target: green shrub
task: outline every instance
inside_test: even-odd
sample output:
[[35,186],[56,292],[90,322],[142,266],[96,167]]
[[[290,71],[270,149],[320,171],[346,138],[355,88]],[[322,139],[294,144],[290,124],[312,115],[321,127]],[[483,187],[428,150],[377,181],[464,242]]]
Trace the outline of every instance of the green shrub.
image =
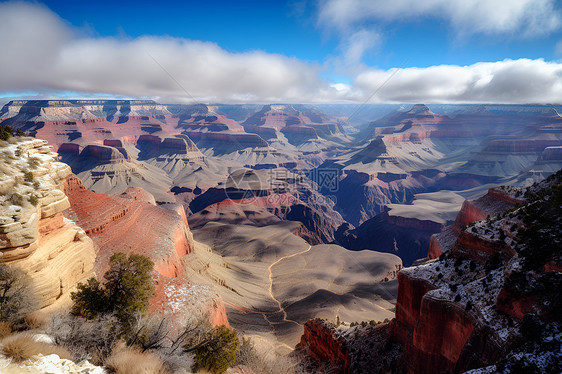
[[123,253],[115,253],[110,260],[110,268],[104,275],[107,294],[110,307],[116,312],[118,318],[122,320],[136,312],[144,312],[148,311],[149,305],[149,298],[154,294],[155,290],[154,284],[151,275],[155,264],[145,256],[134,254],[127,255]]
[[37,206],[38,204],[38,200],[37,196],[36,196],[32,194],[29,198],[29,201],[33,206]]
[[526,341],[535,341],[539,339],[543,334],[543,325],[539,319],[536,315],[531,313],[528,313],[524,315],[520,328],[520,332],[523,337]]
[[108,296],[106,290],[102,288],[98,280],[92,277],[84,284],[80,282],[77,286],[78,292],[71,292],[71,297],[74,302],[71,312],[74,315],[90,320],[95,318],[100,315],[111,311],[109,305]]
[[500,241],[504,241],[506,237],[506,235],[504,231],[502,230],[500,230],[499,233],[499,239]]
[[206,342],[195,349],[194,366],[194,370],[205,369],[217,374],[223,373],[232,365],[236,362],[236,352],[239,342],[236,332],[223,325],[214,328]]
[[16,136],[17,136],[21,137],[26,136],[25,132],[20,128],[19,127],[16,131]]
[[2,140],[6,141],[11,137],[13,136],[13,129],[9,126],[1,126],[0,124],[0,140]]
[[148,311],[149,299],[154,293],[155,288],[151,276],[155,264],[145,256],[134,254],[127,255],[123,253],[116,253],[110,259],[109,269],[104,276],[105,281],[103,285],[94,278],[90,278],[87,283],[78,285],[78,291],[70,294],[74,303],[71,314],[88,319],[92,319],[100,314],[113,313],[121,323],[122,335],[126,336],[136,313]]
[[33,173],[29,171],[25,171],[24,174],[24,181],[26,182],[30,182],[30,183],[34,181],[34,177]]
[[499,253],[495,252],[492,256],[489,257],[485,264],[485,268],[488,272],[492,270],[494,270],[498,268],[502,265],[502,262]]

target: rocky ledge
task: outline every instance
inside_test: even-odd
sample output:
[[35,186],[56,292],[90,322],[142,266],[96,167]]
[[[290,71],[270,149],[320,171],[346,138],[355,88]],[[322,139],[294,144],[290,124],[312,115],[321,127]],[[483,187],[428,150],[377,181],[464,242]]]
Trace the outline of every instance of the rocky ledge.
[[2,160],[0,179],[0,262],[23,269],[30,276],[38,304],[41,308],[62,306],[69,301],[70,290],[78,283],[93,275],[95,256],[94,244],[82,229],[72,220],[65,217],[63,213],[70,205],[67,197],[63,191],[63,185],[66,178],[71,172],[68,166],[58,161],[58,157],[46,141],[24,138],[15,140],[10,144],[4,142],[0,146],[0,156]]

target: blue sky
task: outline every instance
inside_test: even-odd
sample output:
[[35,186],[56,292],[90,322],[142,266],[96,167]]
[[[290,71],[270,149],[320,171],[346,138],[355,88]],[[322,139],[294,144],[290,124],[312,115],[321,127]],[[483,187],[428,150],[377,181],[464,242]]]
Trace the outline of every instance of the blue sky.
[[[16,49],[15,56],[2,54],[0,66],[11,77],[0,79],[0,96],[35,93],[54,96],[63,92],[85,96],[152,97],[162,100],[182,101],[186,90],[202,101],[245,102],[285,101],[360,102],[376,91],[373,102],[552,102],[561,98],[562,21],[561,4],[553,0],[475,0],[468,5],[466,0],[409,0],[229,1],[162,1],[158,2],[83,0],[79,1],[0,2],[0,41]],[[30,57],[46,60],[30,62]]]
[[[339,54],[337,35],[333,35],[317,25],[316,18],[318,10],[314,2],[257,0],[197,1],[183,1],[161,2],[157,7],[154,2],[91,0],[72,1],[60,0],[42,2],[66,21],[92,35],[126,37],[138,37],[144,35],[174,36],[188,39],[214,42],[228,51],[241,52],[259,49],[269,53],[277,53],[298,58],[310,62],[322,62]],[[384,37],[380,47],[366,53],[363,60],[368,66],[377,66],[384,69],[400,66],[407,60],[406,67],[424,67],[442,64],[470,65],[477,62],[524,58],[543,58],[549,60],[562,58],[555,51],[557,42],[562,40],[562,33],[560,29],[549,34],[523,38],[511,33],[495,35],[472,35],[459,39],[449,24],[442,19],[425,16],[406,22],[396,21],[370,25],[383,31]]]

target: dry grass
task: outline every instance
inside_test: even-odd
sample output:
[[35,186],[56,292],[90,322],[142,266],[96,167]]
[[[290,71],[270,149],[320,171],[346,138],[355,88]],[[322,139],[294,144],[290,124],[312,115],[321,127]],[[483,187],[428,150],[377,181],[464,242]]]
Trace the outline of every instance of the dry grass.
[[128,347],[125,347],[121,344],[117,344],[112,354],[106,362],[106,368],[112,372],[118,374],[166,374],[162,360],[155,354],[148,352],[141,352]]
[[244,338],[237,352],[237,364],[250,368],[254,373],[265,374],[299,374],[306,373],[303,367],[296,358],[291,358],[279,355],[275,353],[275,349],[273,345],[265,339],[255,338]]
[[6,356],[11,358],[16,362],[21,362],[31,358],[39,354],[46,355],[55,354],[61,357],[59,358],[72,360],[72,357],[68,350],[62,347],[42,342],[36,342],[31,335],[23,333],[7,336],[2,341],[2,353]]
[[49,320],[50,317],[39,311],[37,311],[27,315],[24,319],[25,325],[28,330],[32,330],[41,328],[45,326]]
[[10,322],[2,321],[0,323],[0,339],[4,339],[6,337],[10,336],[12,333],[13,332],[12,325]]

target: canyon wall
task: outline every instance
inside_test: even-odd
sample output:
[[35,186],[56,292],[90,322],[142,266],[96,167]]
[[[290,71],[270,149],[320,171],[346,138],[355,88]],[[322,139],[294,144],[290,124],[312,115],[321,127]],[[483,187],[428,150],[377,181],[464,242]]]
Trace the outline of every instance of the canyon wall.
[[345,339],[336,335],[335,326],[324,320],[320,319],[314,319],[306,322],[304,326],[304,333],[299,344],[297,345],[296,350],[301,352],[307,356],[314,364],[320,364],[320,367],[314,369],[318,372],[330,372],[344,374],[350,374],[351,359]]
[[156,294],[151,300],[151,311],[163,313],[171,318],[177,326],[206,321],[214,325],[228,325],[225,307],[221,298],[213,288],[192,283],[185,275],[183,257],[192,253],[194,248],[193,236],[189,228],[183,207],[177,204],[156,205],[154,197],[143,189],[131,186],[120,195],[104,195],[87,190],[79,178],[74,175],[70,175],[65,179],[64,188],[69,198],[71,207],[64,213],[81,224],[85,231],[94,241],[99,248],[95,266],[98,274],[103,274],[107,269],[111,255],[117,252],[141,254],[151,259],[155,263],[156,281]]

